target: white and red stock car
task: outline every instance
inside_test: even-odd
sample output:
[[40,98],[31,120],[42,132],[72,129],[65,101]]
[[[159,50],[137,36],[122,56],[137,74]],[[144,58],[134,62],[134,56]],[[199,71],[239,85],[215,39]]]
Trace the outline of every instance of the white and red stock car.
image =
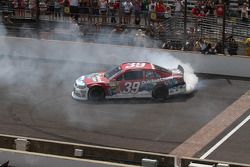
[[153,64],[145,62],[131,62],[127,63],[124,63],[106,72],[94,73],[87,75],[82,76],[77,79],[74,84],[74,88],[72,94],[72,98],[79,100],[102,100],[106,98],[124,98],[145,97],[162,98],[166,98],[173,95],[182,94],[186,94],[186,84],[183,77],[184,73],[183,68],[179,65],[177,69],[169,70]]

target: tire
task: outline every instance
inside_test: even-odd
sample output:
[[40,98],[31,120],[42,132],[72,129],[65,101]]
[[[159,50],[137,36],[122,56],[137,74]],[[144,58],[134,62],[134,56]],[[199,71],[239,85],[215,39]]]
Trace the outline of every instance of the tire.
[[88,100],[93,101],[100,101],[105,99],[105,94],[103,88],[98,86],[94,86],[96,87],[91,88],[88,93]]
[[152,97],[158,99],[167,99],[169,97],[168,88],[167,89],[165,85],[159,85],[161,86],[157,86],[153,89],[152,93]]

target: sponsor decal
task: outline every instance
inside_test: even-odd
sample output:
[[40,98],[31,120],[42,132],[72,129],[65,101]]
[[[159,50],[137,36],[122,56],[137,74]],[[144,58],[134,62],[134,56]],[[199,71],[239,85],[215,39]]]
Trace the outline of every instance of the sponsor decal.
[[[122,85],[118,84],[112,84],[114,85],[110,87],[109,91],[109,95],[114,96],[112,95],[130,94],[137,94],[142,92],[146,93],[147,92],[153,91],[152,90],[157,83],[164,83],[167,87],[171,87],[170,90],[169,88],[170,94],[174,94],[182,92],[185,88],[185,85],[180,85],[173,87],[170,86],[178,85],[178,81],[177,79],[172,77],[167,77],[169,78],[164,78],[154,79],[143,81],[129,82],[125,82],[123,86]],[[122,88],[120,87],[122,86]]]

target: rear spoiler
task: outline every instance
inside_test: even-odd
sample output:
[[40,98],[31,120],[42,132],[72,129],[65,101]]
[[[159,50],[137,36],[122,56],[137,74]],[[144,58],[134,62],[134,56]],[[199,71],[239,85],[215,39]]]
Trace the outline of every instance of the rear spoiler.
[[184,72],[184,68],[180,65],[178,65],[177,69],[179,69],[183,74]]

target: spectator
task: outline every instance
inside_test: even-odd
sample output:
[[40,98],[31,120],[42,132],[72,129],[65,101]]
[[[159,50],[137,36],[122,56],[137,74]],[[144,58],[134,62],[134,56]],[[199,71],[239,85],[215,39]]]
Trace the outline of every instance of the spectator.
[[101,15],[102,21],[102,23],[106,23],[107,21],[107,16],[108,4],[106,0],[99,0],[99,10]]
[[79,4],[78,0],[71,0],[69,1],[70,3],[70,8],[71,18],[77,21],[78,21],[79,15],[79,11],[78,4]]
[[126,35],[127,31],[127,30],[124,24],[117,24],[113,30],[111,32],[112,38],[114,34],[114,36],[118,35],[122,35],[124,32]]
[[12,24],[14,23],[11,21],[11,12],[9,10],[8,2],[4,1],[6,2],[4,2],[0,5],[2,5],[2,11],[3,9],[2,13],[2,17],[3,23]]
[[224,54],[224,49],[221,41],[220,41],[216,43],[215,48],[217,54]]
[[208,52],[210,48],[208,47],[209,45],[202,39],[201,38],[198,42],[198,44],[200,48],[200,52],[203,54],[208,54]]
[[25,1],[23,0],[14,0],[13,2],[14,8],[16,12],[16,14],[15,12],[16,16],[24,17],[25,15]]
[[64,19],[67,15],[68,17],[70,13],[70,4],[69,0],[64,0],[63,5],[64,15]]
[[48,2],[47,0],[48,9],[49,19],[54,19],[54,5],[56,0],[49,0]]
[[87,2],[85,1],[83,2],[82,0],[79,5],[80,20],[83,21],[85,21],[85,19],[88,21],[90,21],[89,16],[89,6]]
[[36,4],[36,0],[30,0],[29,3],[29,7],[31,15],[31,19],[32,18],[36,15],[36,11],[37,7]]
[[224,13],[224,5],[220,3],[221,4],[217,4],[215,8],[215,15],[218,17],[223,17]]
[[164,19],[164,16],[166,9],[165,5],[163,4],[163,0],[158,0],[160,1],[156,4],[156,8],[155,8],[157,15],[157,19]]
[[207,48],[208,50],[208,54],[213,54],[213,55],[217,53],[216,48],[215,49],[216,45],[212,46],[211,42],[210,44],[209,42]]
[[159,22],[157,29],[157,31],[160,37],[163,37],[164,36],[166,32],[166,28],[160,23]]
[[197,17],[200,13],[199,7],[197,5],[193,7],[191,11],[192,15]]
[[91,19],[91,23],[93,20],[94,23],[99,22],[99,4],[97,0],[93,0],[92,3],[92,12],[91,10],[92,18],[94,19]]
[[149,7],[148,0],[142,0],[141,7],[141,9],[143,16],[145,24],[146,25],[148,25],[148,13]]
[[112,2],[112,0],[109,4],[109,9],[111,17],[111,23],[115,23],[113,24],[117,23],[116,18],[117,11],[119,10],[119,6],[120,6],[118,1]]
[[151,3],[149,5],[149,24],[151,21],[155,21],[157,17],[155,9],[156,9],[156,3],[157,5],[156,0],[151,0]]
[[248,8],[247,3],[244,3],[241,9],[241,17],[242,21],[248,21]]
[[206,8],[207,10],[206,15],[213,16],[214,16],[214,2],[212,0],[208,0],[206,3]]
[[245,40],[246,48],[246,55],[249,56],[250,56],[250,38],[248,38]]
[[135,0],[134,5],[135,20],[135,24],[138,25],[140,24],[141,16],[140,18],[141,12],[141,4],[140,0]]
[[232,37],[234,36],[230,36],[228,39],[228,51],[229,55],[237,55],[238,45],[234,38]]
[[182,0],[175,0],[175,9],[174,14],[178,16],[181,16],[183,5],[184,5]]
[[146,35],[152,38],[154,38],[155,35],[157,30],[156,31],[156,27],[152,24],[148,25],[150,26],[147,26],[146,31]]
[[124,24],[130,24],[131,17],[131,13],[133,9],[133,5],[131,1],[130,0],[126,0],[122,5],[124,18]]
[[60,18],[61,17],[62,5],[63,2],[60,0],[55,0],[54,5],[55,12],[54,15],[55,13],[55,18]]
[[210,12],[210,8],[212,11],[211,7],[212,9],[211,3],[207,1],[206,2],[200,1],[200,3],[199,1],[195,7],[194,7],[192,11],[193,15],[200,17],[201,20],[204,16],[208,16]]
[[172,11],[171,7],[167,5],[165,8],[166,9],[165,12],[164,17],[167,19],[171,17],[172,17]]

